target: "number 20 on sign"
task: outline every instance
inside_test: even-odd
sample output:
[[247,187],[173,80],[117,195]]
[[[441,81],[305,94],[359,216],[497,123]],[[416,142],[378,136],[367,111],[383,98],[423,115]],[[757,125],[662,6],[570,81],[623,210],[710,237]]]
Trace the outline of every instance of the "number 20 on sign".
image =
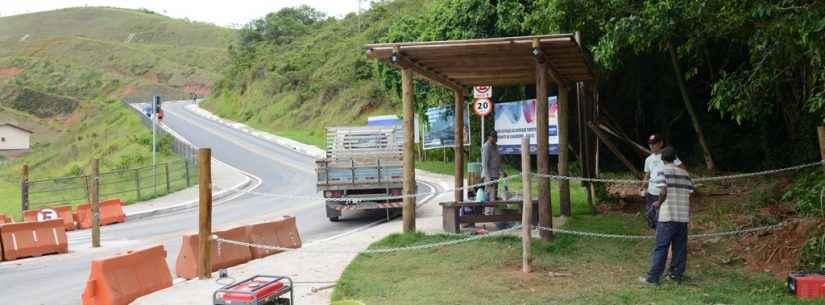
[[473,105],[473,110],[477,115],[482,116],[486,116],[490,114],[493,108],[493,103],[490,99],[484,98],[480,98],[482,99],[476,99]]

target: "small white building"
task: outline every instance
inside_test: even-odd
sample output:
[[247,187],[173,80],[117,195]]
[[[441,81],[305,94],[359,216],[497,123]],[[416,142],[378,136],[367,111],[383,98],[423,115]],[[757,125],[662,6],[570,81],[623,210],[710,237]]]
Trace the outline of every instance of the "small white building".
[[30,151],[31,143],[31,135],[35,132],[10,123],[0,123],[0,155],[13,159]]

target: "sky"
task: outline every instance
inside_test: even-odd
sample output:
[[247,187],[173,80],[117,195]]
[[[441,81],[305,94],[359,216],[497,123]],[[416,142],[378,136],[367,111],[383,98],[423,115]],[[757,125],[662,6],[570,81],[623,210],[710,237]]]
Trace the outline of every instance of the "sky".
[[[262,17],[271,12],[276,11],[282,8],[303,5],[309,5],[331,16],[339,17],[358,10],[359,0],[221,0],[217,1],[203,0],[0,0],[0,16],[7,16],[59,9],[68,7],[97,6],[108,6],[137,9],[144,8],[175,18],[187,18],[191,20],[211,23],[222,26],[239,27],[254,19]],[[364,11],[368,6],[370,1],[361,1]]]

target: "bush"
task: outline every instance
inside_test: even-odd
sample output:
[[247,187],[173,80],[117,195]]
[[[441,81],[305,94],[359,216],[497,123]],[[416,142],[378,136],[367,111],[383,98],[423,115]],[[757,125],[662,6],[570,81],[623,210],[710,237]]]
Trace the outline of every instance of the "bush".
[[825,217],[825,191],[825,177],[819,169],[817,169],[807,174],[800,175],[800,177],[790,189],[783,195],[782,200],[795,200],[795,209],[798,215]]
[[800,270],[807,270],[816,269],[821,270],[825,269],[825,233],[811,234],[811,237],[804,246],[801,253],[801,259],[799,263]]

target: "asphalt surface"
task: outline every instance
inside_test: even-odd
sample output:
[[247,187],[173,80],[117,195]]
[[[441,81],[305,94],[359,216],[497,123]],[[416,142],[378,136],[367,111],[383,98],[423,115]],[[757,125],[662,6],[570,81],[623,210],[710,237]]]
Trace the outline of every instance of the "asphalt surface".
[[[315,189],[314,159],[204,118],[185,109],[185,103],[170,103],[165,106],[165,124],[199,147],[211,147],[213,157],[241,170],[260,182],[254,192],[302,196],[313,196],[318,199],[286,199],[269,197],[258,194],[240,194],[227,198],[213,207],[213,229],[279,218],[283,215],[291,215],[296,217],[300,234],[305,243],[350,233],[385,220],[387,215],[381,211],[345,214],[340,222],[331,222],[326,218],[322,199]],[[197,212],[191,209],[178,212],[102,227],[102,248],[90,249],[89,230],[69,232],[69,254],[47,256],[0,263],[0,298],[9,303],[24,304],[73,305],[81,304],[81,294],[89,274],[90,262],[94,259],[110,256],[131,249],[136,249],[155,244],[163,244],[167,252],[167,262],[173,274],[175,257],[179,251],[182,233],[197,231]],[[419,192],[431,191],[431,186],[419,184]]]

